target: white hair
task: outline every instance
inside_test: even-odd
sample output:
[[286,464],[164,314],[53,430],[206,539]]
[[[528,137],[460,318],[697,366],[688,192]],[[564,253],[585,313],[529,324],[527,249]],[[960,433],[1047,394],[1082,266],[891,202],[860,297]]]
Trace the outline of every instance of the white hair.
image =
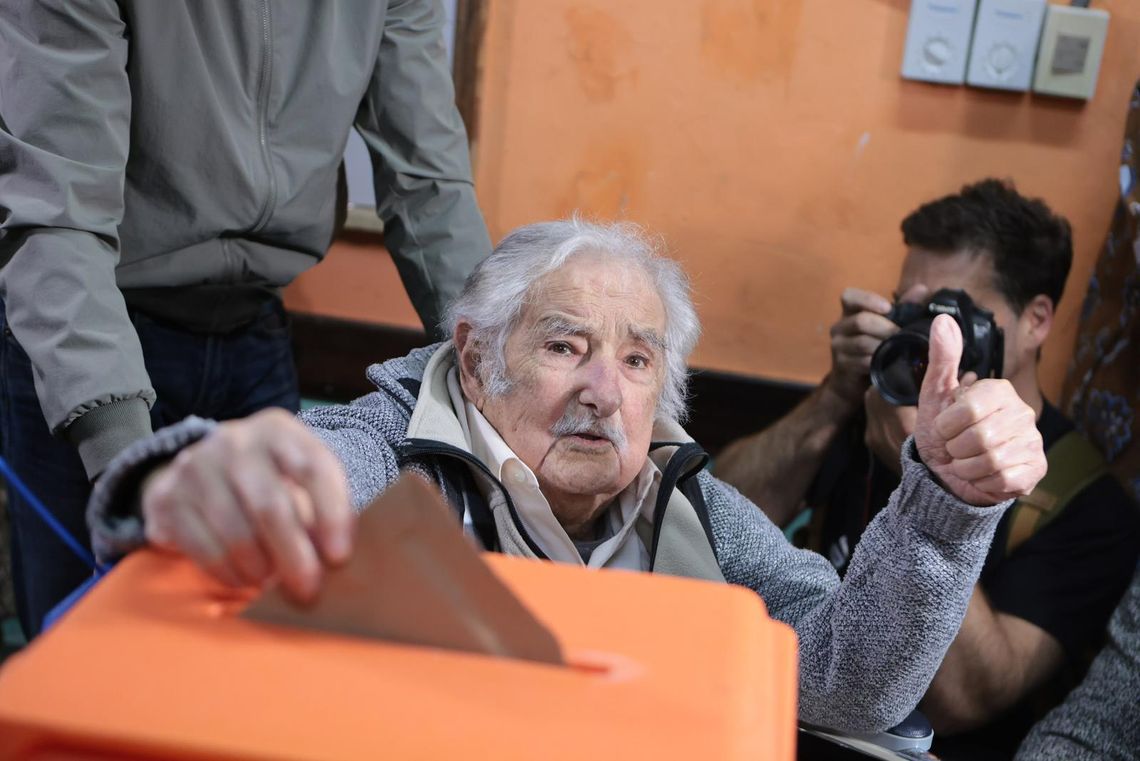
[[658,418],[683,422],[687,413],[687,360],[699,337],[700,323],[691,299],[689,281],[679,264],[663,255],[661,242],[651,238],[634,223],[591,223],[575,217],[568,220],[536,223],[515,229],[502,240],[489,257],[482,261],[468,278],[463,291],[447,312],[446,326],[453,336],[458,323],[465,322],[471,326],[470,339],[480,346],[478,374],[489,396],[502,396],[512,387],[506,366],[505,349],[508,337],[517,325],[525,303],[540,280],[578,254],[587,253],[639,267],[652,280],[667,315],[664,339],[665,381],[656,412]]

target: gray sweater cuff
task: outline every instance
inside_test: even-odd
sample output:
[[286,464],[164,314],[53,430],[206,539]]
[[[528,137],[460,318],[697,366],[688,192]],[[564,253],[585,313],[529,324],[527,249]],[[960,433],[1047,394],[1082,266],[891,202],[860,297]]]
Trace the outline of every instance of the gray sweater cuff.
[[91,534],[93,550],[100,562],[111,562],[146,543],[145,530],[141,513],[138,490],[142,479],[158,464],[171,458],[184,448],[206,436],[217,424],[213,421],[191,416],[178,423],[161,429],[153,435],[135,442],[112,459],[95,485],[87,509],[87,521]]
[[149,436],[153,431],[147,403],[144,398],[138,397],[115,401],[95,407],[78,418],[66,428],[66,436],[77,448],[89,479],[94,480],[100,475],[114,457],[134,442]]
[[1014,501],[1009,500],[990,507],[974,506],[960,500],[937,482],[932,473],[921,460],[911,435],[903,445],[901,460],[903,471],[897,497],[898,508],[917,529],[937,540],[948,542],[992,541],[992,536],[1005,511]]

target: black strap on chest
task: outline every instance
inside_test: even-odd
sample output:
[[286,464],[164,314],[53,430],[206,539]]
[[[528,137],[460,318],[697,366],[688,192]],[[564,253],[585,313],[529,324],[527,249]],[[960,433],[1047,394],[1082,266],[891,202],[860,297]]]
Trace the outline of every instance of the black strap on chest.
[[461,460],[453,457],[435,456],[425,454],[401,458],[400,466],[403,467],[413,460],[417,461],[428,468],[436,474],[440,490],[445,500],[455,514],[458,522],[462,524],[465,514],[470,514],[473,528],[483,548],[489,551],[500,552],[501,548],[493,516],[487,502],[477,484],[470,468]]

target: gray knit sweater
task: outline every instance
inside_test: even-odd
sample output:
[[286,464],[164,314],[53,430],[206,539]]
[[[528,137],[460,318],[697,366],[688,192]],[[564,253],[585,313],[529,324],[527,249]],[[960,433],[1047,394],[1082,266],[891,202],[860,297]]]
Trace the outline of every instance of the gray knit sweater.
[[1113,616],[1108,627],[1108,642],[1092,664],[1084,680],[1061,705],[1055,708],[1032,729],[1016,757],[1016,761],[1134,761],[1140,758],[1140,568]]
[[[824,557],[792,547],[761,510],[728,485],[703,472],[697,476],[707,506],[721,572],[727,581],[750,588],[762,597],[771,615],[796,630],[800,651],[800,719],[844,731],[876,731],[895,725],[917,706],[957,631],[1005,504],[991,508],[977,508],[961,502],[938,486],[907,442],[901,485],[865,532],[842,582]],[[306,412],[301,417],[344,463],[353,504],[363,507],[399,476],[398,446],[404,441],[425,368],[437,345],[369,368],[368,376],[378,390],[345,406],[323,408]],[[119,556],[144,541],[137,513],[126,507],[141,467],[209,433],[211,422],[190,419],[160,432],[123,453],[101,479],[92,498],[89,520],[97,553],[104,558]],[[418,462],[408,466],[438,481],[441,474]]]

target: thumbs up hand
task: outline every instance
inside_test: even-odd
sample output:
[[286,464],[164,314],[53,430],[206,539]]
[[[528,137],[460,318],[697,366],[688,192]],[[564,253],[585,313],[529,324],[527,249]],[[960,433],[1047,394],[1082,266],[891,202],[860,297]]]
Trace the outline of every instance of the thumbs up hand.
[[977,506],[988,506],[1029,493],[1046,472],[1046,461],[1034,411],[1019,396],[1011,384],[1005,379],[984,379],[964,386],[958,379],[958,369],[963,349],[963,339],[957,324],[949,315],[939,315],[931,326],[928,366],[920,392],[914,438],[919,457],[944,487],[961,500]]

